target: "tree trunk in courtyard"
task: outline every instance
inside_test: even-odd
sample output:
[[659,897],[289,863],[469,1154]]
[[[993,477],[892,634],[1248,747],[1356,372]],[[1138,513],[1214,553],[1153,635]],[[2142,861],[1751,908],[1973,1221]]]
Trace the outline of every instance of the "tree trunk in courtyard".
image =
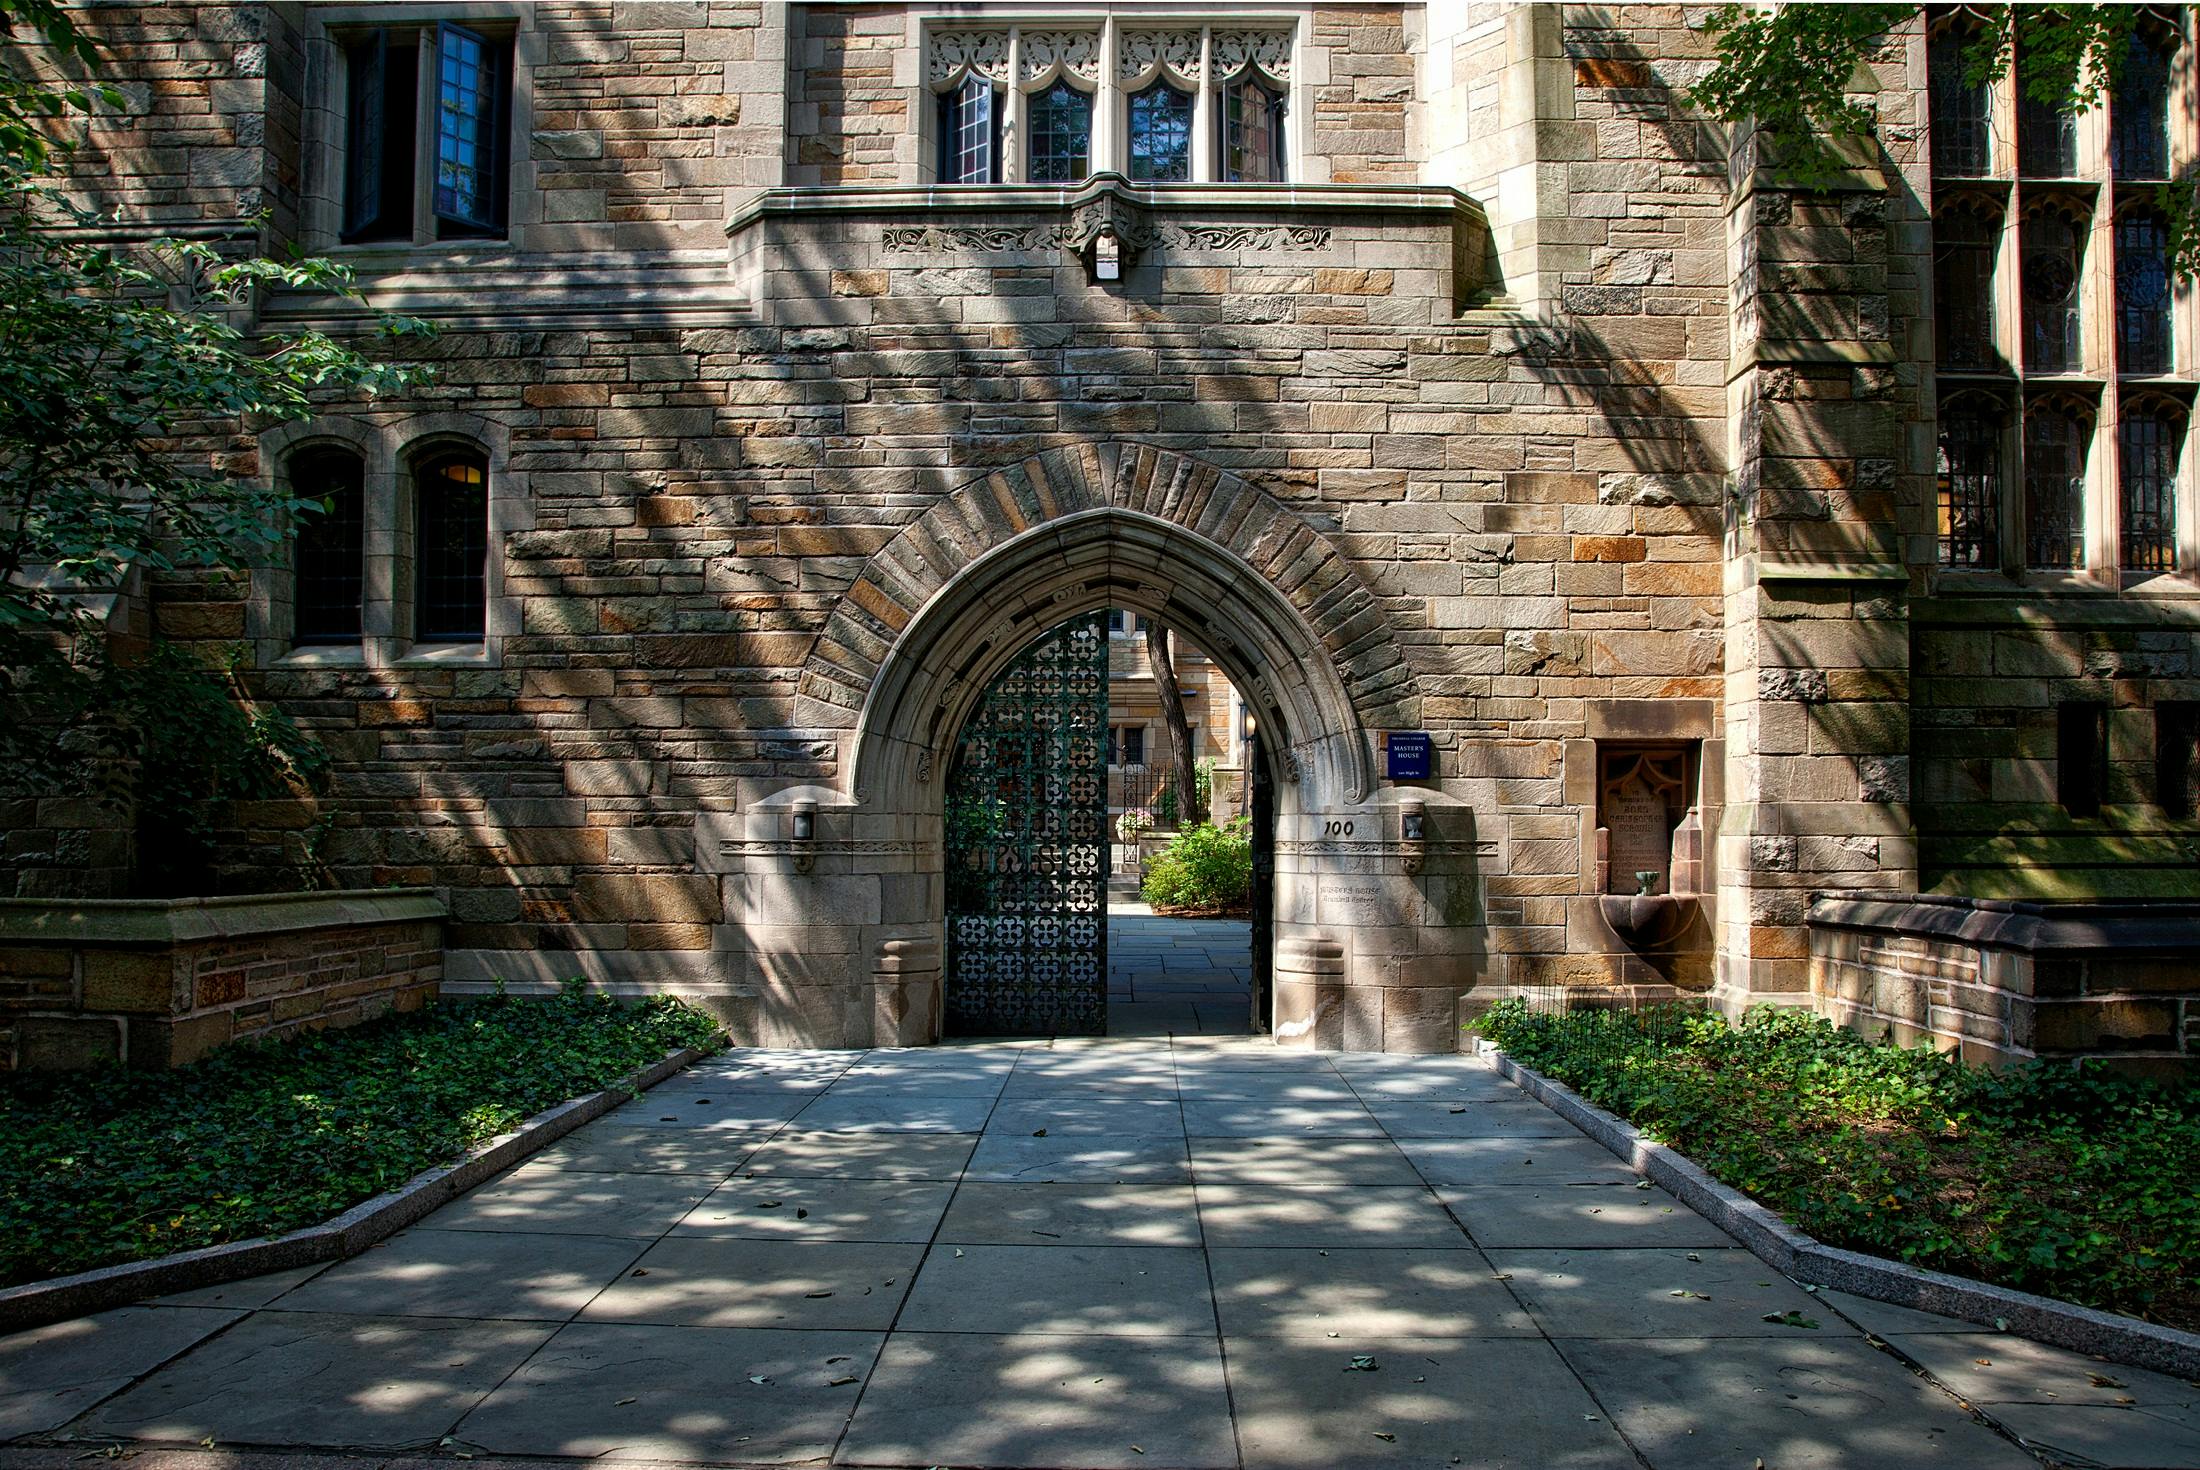
[[1179,827],[1189,826],[1201,818],[1197,803],[1193,749],[1181,691],[1173,664],[1170,630],[1156,623],[1149,623],[1146,640],[1147,657],[1167,731],[1171,752]]

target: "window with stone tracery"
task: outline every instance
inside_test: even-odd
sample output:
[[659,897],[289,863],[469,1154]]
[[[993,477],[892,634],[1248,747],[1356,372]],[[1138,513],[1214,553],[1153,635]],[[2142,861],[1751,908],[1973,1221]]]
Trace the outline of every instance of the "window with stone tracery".
[[1294,31],[1286,26],[1189,26],[1154,28],[1095,20],[1086,26],[1051,18],[1045,26],[942,24],[924,30],[925,83],[938,102],[919,112],[934,130],[931,148],[920,155],[936,160],[933,183],[1074,184],[1097,172],[1115,172],[1141,183],[1283,182],[1291,177]]
[[2194,536],[2196,489],[2184,429],[2195,389],[2191,293],[2172,277],[2160,182],[2200,163],[2200,127],[2186,98],[2196,95],[2190,10],[2149,7],[2138,21],[2125,65],[2103,104],[2086,114],[2024,93],[2028,58],[1985,80],[1973,74],[1974,42],[1988,30],[1982,12],[1955,6],[1930,12],[1927,40],[1938,415],[1938,561],[1952,571],[2090,578],[2115,584],[2200,567]]

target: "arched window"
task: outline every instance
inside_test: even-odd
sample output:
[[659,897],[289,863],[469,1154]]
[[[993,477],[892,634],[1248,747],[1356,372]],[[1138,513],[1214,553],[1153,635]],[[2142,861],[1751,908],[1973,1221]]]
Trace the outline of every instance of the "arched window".
[[1129,177],[1136,181],[1183,182],[1190,179],[1193,96],[1159,80],[1129,100]]
[[1938,362],[1942,368],[1985,372],[1998,364],[1994,343],[1993,270],[1998,221],[1991,201],[1958,198],[1940,212],[1935,221],[1935,295]]
[[1982,176],[1989,173],[1992,160],[1987,85],[1970,79],[1964,52],[1972,32],[1953,24],[1943,27],[1931,40],[1929,55],[1930,116],[1934,173],[1946,176]]
[[1031,100],[1029,111],[1029,183],[1076,183],[1085,179],[1090,169],[1093,99],[1061,78]]
[[421,642],[478,642],[485,636],[488,539],[488,468],[485,456],[472,448],[437,448],[422,455],[415,463],[416,600],[414,638]]
[[2121,561],[2125,570],[2154,572],[2176,569],[2176,480],[2186,420],[2182,411],[2168,403],[2145,400],[2126,406],[2119,424],[2119,467],[2121,514]]
[[2116,324],[2119,368],[2123,373],[2154,374],[2169,372],[2172,364],[2171,287],[2167,257],[2168,232],[2163,216],[2150,208],[2134,207],[2118,215],[2115,225]]
[[1939,559],[1941,566],[1990,570],[1999,567],[1999,509],[2002,491],[2000,441],[2002,420],[1997,405],[1968,397],[1944,408],[1940,417],[1937,486]]
[[2074,569],[2084,566],[2084,500],[2086,455],[2091,436],[2089,420],[2080,416],[2073,405],[2054,402],[2028,405],[2024,429],[2025,529],[2027,566],[2045,569]]
[[2132,35],[2125,63],[2110,98],[2110,146],[2112,174],[2119,179],[2166,179],[2169,171],[2168,116],[2172,39],[2158,26],[2143,25]]
[[981,76],[971,74],[962,83],[938,97],[939,181],[944,184],[990,184],[1000,182],[998,93],[996,87]]
[[293,640],[300,645],[357,643],[362,633],[361,607],[364,584],[364,469],[361,457],[346,448],[314,447],[299,451],[289,459],[288,482],[295,498],[318,502],[318,508],[301,509],[297,515],[293,552]]
[[1221,174],[1226,182],[1284,182],[1287,177],[1285,149],[1285,98],[1250,71],[1224,87]]
[[2084,236],[2077,224],[2053,205],[2034,210],[2023,221],[2021,252],[2022,309],[2025,367],[2032,372],[2071,372],[2081,367],[2080,309],[2081,253]]

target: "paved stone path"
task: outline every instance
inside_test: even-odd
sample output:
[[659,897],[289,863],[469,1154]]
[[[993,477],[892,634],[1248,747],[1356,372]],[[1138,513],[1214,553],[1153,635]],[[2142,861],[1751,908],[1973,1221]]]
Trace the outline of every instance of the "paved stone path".
[[1177,1039],[825,1053],[739,1050],[691,1070],[352,1262],[213,1289],[0,1340],[0,1435],[73,1441],[52,1464],[110,1442],[449,1449],[472,1454],[882,1466],[1517,1467],[1521,1470],[1846,1470],[2027,1467],[2038,1462],[1864,1332],[1873,1331],[2005,1425],[2111,1466],[2200,1465],[2200,1409],[2189,1386],[1902,1310],[1802,1291],[1472,1059],[1311,1055],[1249,1042]]
[[1144,903],[1111,901],[1108,937],[1109,985],[1109,1034],[1120,1037],[1161,1037],[1173,1035],[1244,1035],[1250,1033],[1250,924],[1244,920],[1157,918]]

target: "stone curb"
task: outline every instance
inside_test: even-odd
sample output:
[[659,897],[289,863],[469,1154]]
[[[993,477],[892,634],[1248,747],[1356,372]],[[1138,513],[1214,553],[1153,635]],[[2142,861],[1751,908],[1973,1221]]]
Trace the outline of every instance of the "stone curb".
[[2200,1379],[2200,1335],[1826,1245],[1789,1224],[1777,1213],[1714,1178],[1699,1165],[1665,1145],[1644,1138],[1634,1126],[1485,1043],[1482,1049],[1504,1076],[1657,1185],[1736,1238],[1773,1268],[1799,1280],[1872,1300],[1969,1321],[1989,1328],[2190,1380]]
[[597,1092],[555,1106],[526,1119],[516,1130],[481,1143],[456,1164],[425,1170],[400,1187],[370,1199],[325,1222],[282,1235],[228,1243],[139,1262],[131,1262],[0,1290],[0,1334],[90,1314],[133,1302],[356,1255],[520,1161],[707,1056],[696,1048],[683,1048]]

